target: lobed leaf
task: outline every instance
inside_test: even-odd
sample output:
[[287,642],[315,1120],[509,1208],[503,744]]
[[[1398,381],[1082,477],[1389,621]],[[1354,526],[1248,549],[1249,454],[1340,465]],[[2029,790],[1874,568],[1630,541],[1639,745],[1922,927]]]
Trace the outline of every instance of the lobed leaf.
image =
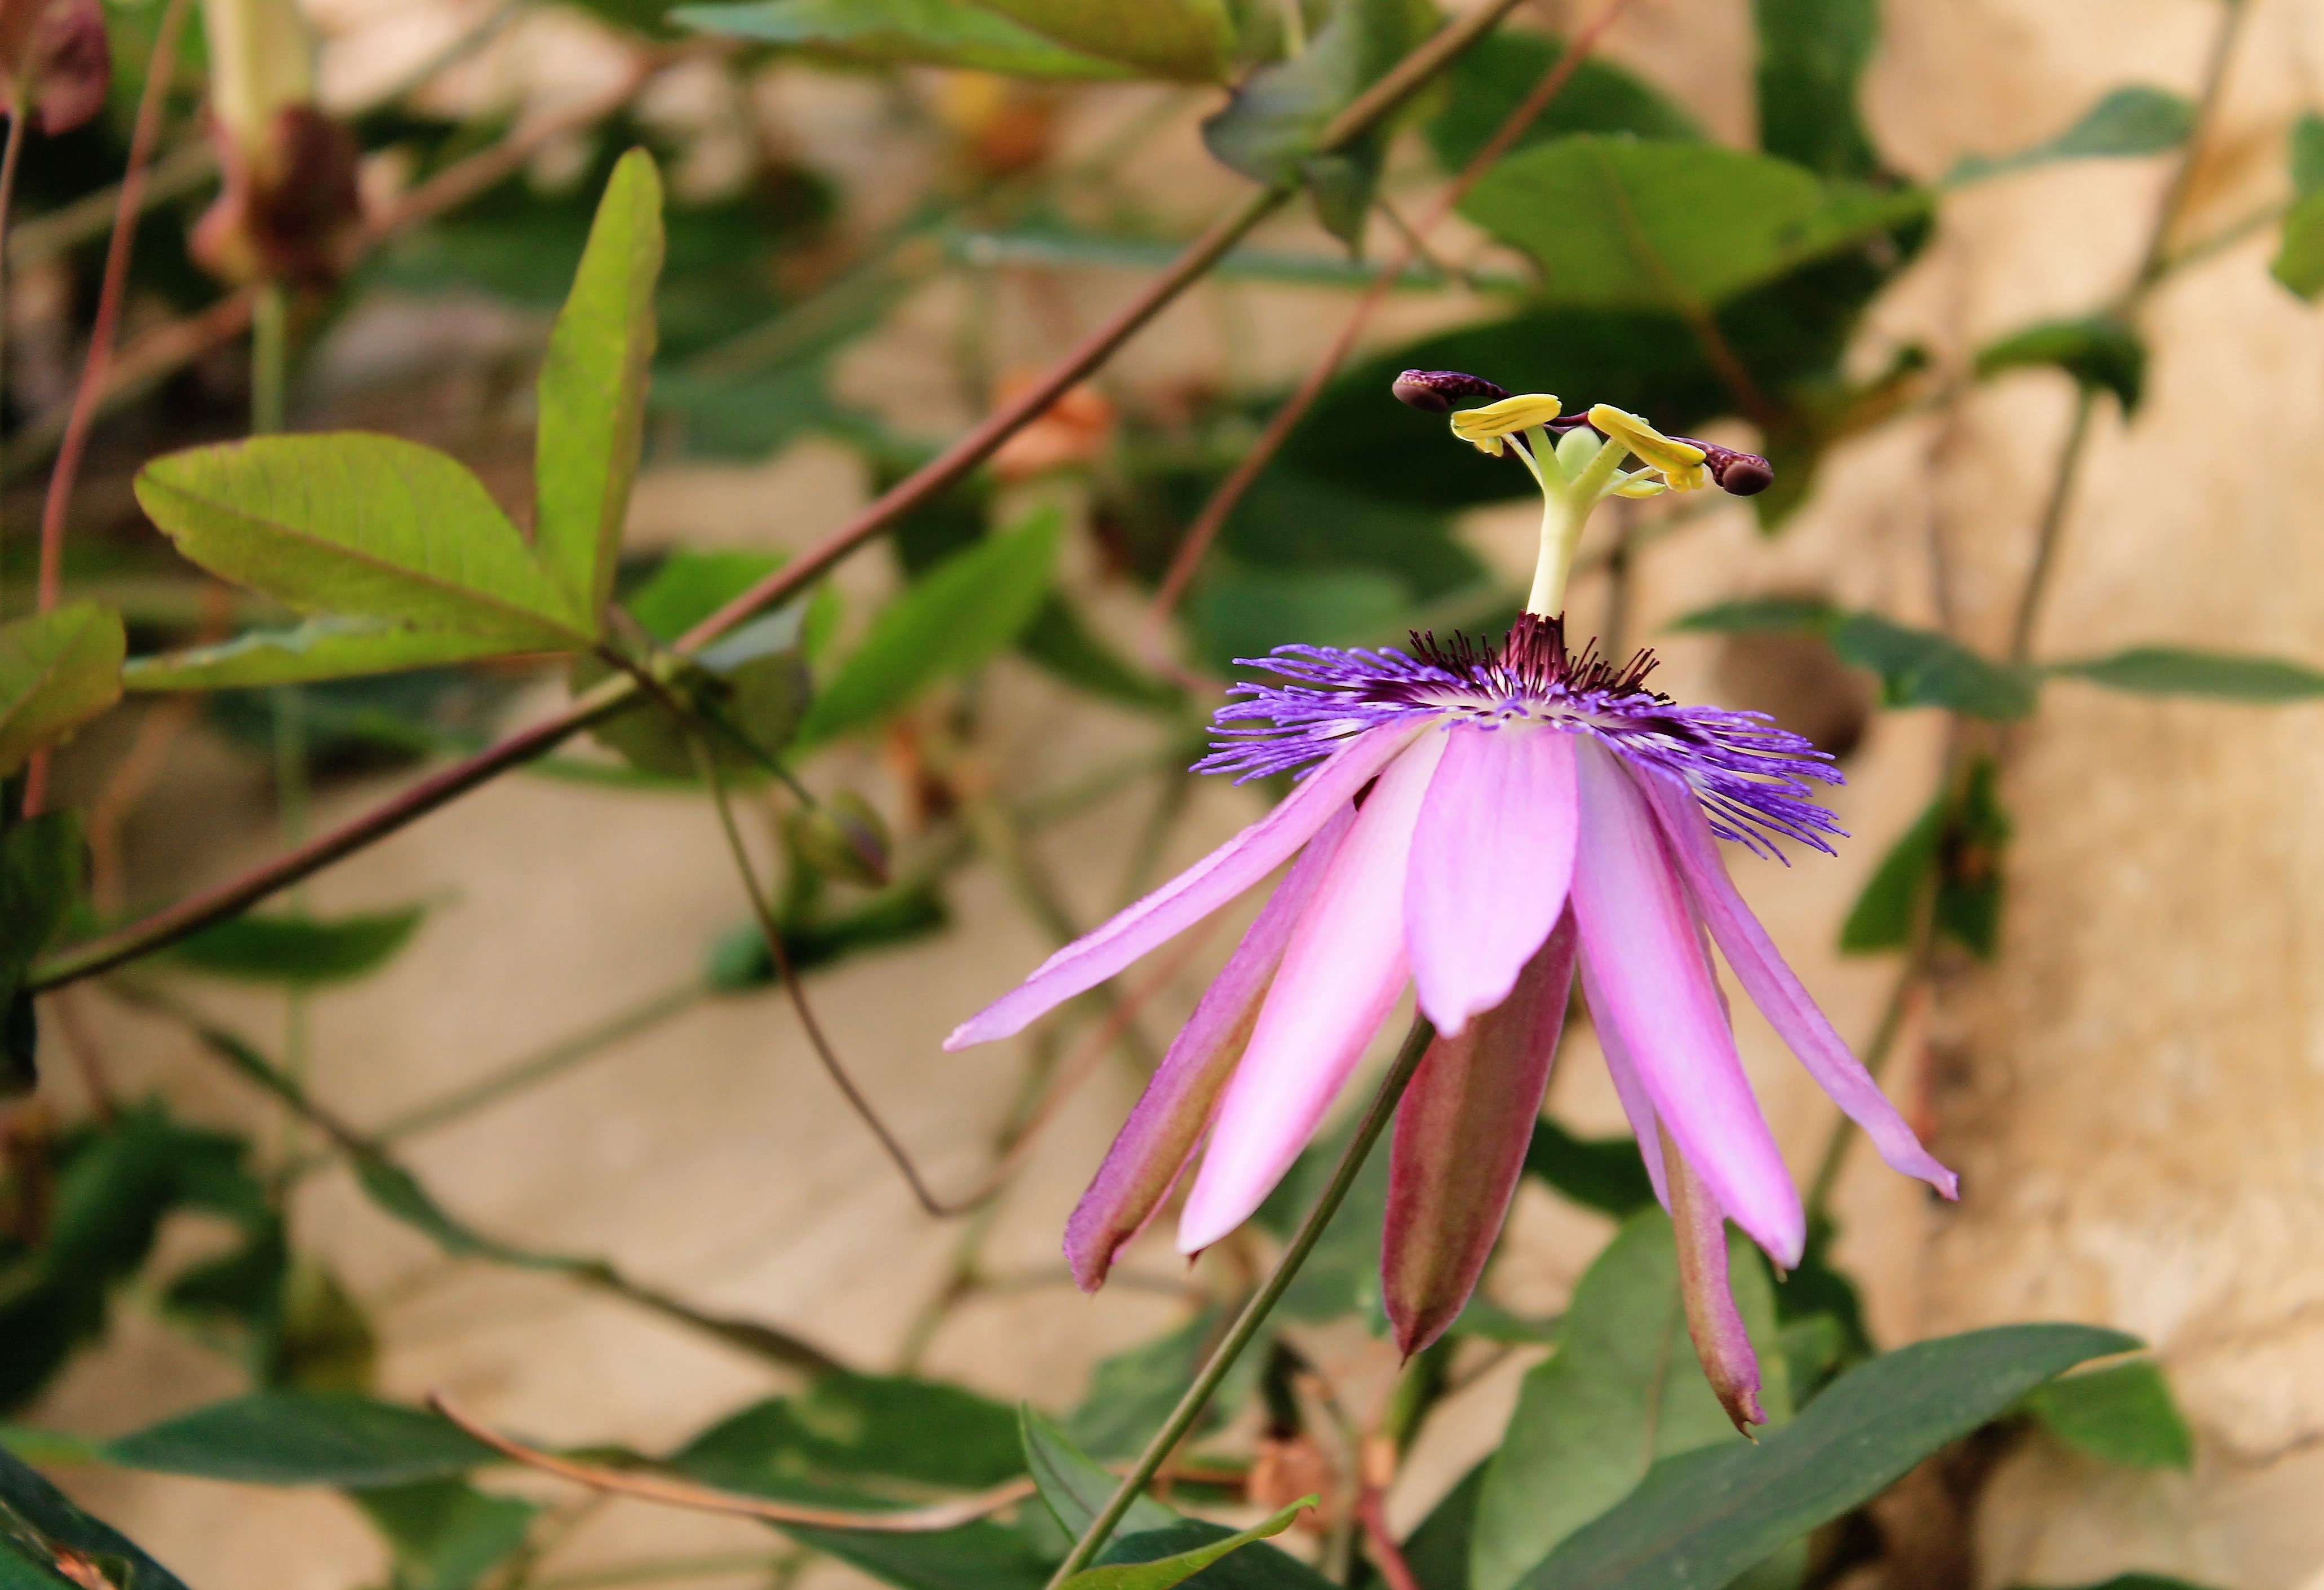
[[2089,1359],[2132,1350],[2139,1344],[2121,1333],[2083,1326],[2051,1324],[1999,1327],[1919,1343],[1881,1356],[1843,1375],[1786,1426],[1767,1433],[1755,1447],[1739,1442],[1692,1451],[1657,1463],[1630,1496],[1574,1535],[1520,1581],[1526,1590],[1718,1590],[1791,1541],[1868,1500],[1930,1454],[2003,1413],[2034,1386]]
[[[1558,1545],[1629,1493],[1656,1459],[1707,1447],[1729,1447],[1743,1444],[1706,1381],[1687,1334],[1671,1221],[1658,1207],[1631,1216],[1576,1286],[1554,1357],[1527,1373],[1499,1449],[1488,1464],[1471,1528],[1471,1580],[1473,1590],[1509,1590]],[[1775,1353],[1772,1291],[1764,1269],[1738,1236],[1731,1245],[1735,1297],[1762,1361],[1764,1404],[1772,1422],[1779,1426],[1791,1413],[1784,1362]]]
[[552,330],[537,388],[539,417],[536,442],[534,551],[575,612],[587,616],[593,627],[610,596],[629,500],[641,454],[649,372],[657,341],[654,295],[664,256],[661,183],[652,158],[640,148],[622,156],[603,194],[572,288]]
[[364,431],[307,436],[269,436],[174,453],[147,464],[134,483],[139,502],[192,562],[301,611],[358,615],[500,642],[505,650],[567,651],[587,646],[597,637],[597,616],[576,605],[548,574],[472,473],[450,457],[415,443]]
[[2324,694],[2324,672],[2292,660],[2164,647],[2137,647],[2101,658],[2051,664],[2048,672],[2083,679],[2116,690],[2145,695],[2179,695],[2253,702],[2301,700]]
[[2189,1469],[2194,1461],[2193,1435],[2177,1406],[2158,1364],[2142,1360],[2062,1377],[2035,1390],[2025,1397],[2024,1409],[2058,1439],[2100,1460],[2126,1467]]
[[1101,79],[1133,75],[1125,65],[1066,47],[971,0],[742,0],[739,3],[682,5],[669,13],[671,23],[697,31],[765,43],[818,49],[858,59],[964,68],[1025,77],[1067,79]]
[[865,637],[817,696],[798,732],[800,745],[812,745],[882,722],[944,679],[971,670],[1013,641],[1030,623],[1048,594],[1064,523],[1055,512],[1044,512],[1012,532],[996,535],[947,559],[912,586],[875,617]]
[[125,640],[119,615],[90,603],[76,603],[0,625],[0,778],[14,773],[36,749],[67,739],[80,725],[110,707],[119,698]]

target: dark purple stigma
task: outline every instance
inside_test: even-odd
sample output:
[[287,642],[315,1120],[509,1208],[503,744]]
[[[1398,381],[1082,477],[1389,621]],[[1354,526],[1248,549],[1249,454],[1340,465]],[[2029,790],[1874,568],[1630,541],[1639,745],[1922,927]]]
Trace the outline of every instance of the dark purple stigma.
[[1504,388],[1477,376],[1455,371],[1406,370],[1392,383],[1392,393],[1406,404],[1431,413],[1446,413],[1464,399],[1495,402],[1510,395]]
[[1704,462],[1715,483],[1726,493],[1739,496],[1753,496],[1766,490],[1773,482],[1773,468],[1766,458],[1691,438],[1674,437],[1671,439],[1699,448],[1705,454]]

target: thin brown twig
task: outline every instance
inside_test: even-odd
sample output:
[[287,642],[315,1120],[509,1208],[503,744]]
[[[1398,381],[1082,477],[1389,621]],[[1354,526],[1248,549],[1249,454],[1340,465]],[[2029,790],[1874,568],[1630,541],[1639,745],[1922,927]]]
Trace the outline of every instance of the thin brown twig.
[[717,1490],[653,1474],[625,1471],[560,1457],[516,1442],[465,1412],[439,1390],[428,1394],[429,1406],[457,1428],[512,1462],[597,1491],[698,1511],[751,1518],[782,1526],[893,1534],[943,1532],[989,1516],[1037,1494],[1033,1480],[1025,1476],[964,1498],[918,1508],[882,1511],[860,1511],[815,1507]]
[[[965,475],[1125,343],[1289,197],[1288,190],[1276,186],[1259,190],[1203,234],[1131,303],[1063,356],[1040,382],[886,493],[848,522],[680,638],[677,650],[694,651],[811,582],[848,554]],[[438,773],[332,831],[138,923],[44,959],[29,975],[24,987],[32,993],[109,969],[233,914],[376,841],[508,770],[537,759],[632,699],[634,682],[617,674],[549,719]],[[1518,0],[1491,0],[1433,36],[1330,123],[1318,146],[1334,149],[1369,130],[1452,59],[1489,30]]]
[[1418,259],[1427,236],[1442,224],[1488,171],[1511,149],[1564,87],[1603,34],[1633,0],[1609,0],[1579,31],[1548,71],[1442,192],[1417,224],[1403,230],[1398,248],[1384,261],[1325,351],[1313,363],[1290,398],[1278,407],[1256,441],[1214,492],[1182,541],[1148,609],[1141,650],[1149,664],[1181,672],[1167,661],[1161,638],[1163,628],[1223,524],[1334,375],[1393,288]]

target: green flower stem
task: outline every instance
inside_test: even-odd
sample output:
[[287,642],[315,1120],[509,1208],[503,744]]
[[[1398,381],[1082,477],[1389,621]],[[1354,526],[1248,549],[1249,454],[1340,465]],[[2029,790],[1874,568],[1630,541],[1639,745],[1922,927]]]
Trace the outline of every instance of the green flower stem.
[[1435,1034],[1426,1019],[1417,1018],[1332,1177],[1263,1286],[1257,1291],[1104,1507],[1053,1575],[1047,1590],[1056,1590],[1092,1562],[1143,1490],[1193,1426],[1231,1368],[1255,1338],[1321,1238],[1389,1121]]
[[280,282],[268,281],[259,287],[254,305],[252,328],[252,434],[272,435],[283,430],[286,418],[289,348],[289,306],[287,291]]
[[1529,456],[1514,438],[1509,445],[1520,448],[1520,455],[1541,485],[1545,501],[1536,569],[1525,610],[1548,618],[1561,613],[1578,549],[1591,514],[1618,480],[1619,467],[1629,452],[1620,441],[1607,439],[1580,473],[1568,479],[1545,427],[1535,427],[1528,432]]

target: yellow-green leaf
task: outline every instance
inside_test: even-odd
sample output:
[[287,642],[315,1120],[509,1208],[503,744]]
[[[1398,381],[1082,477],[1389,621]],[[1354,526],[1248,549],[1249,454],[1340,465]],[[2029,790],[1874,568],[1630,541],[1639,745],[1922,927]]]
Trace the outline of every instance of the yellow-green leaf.
[[134,484],[141,505],[189,560],[303,612],[360,615],[500,642],[508,650],[573,650],[595,640],[598,617],[573,602],[539,565],[521,534],[464,465],[432,448],[387,436],[354,432],[269,437],[173,453],[146,465]]
[[1232,66],[1236,32],[1225,0],[978,0],[982,5],[1072,50],[1134,67],[1149,75],[1191,81],[1223,81]]
[[644,150],[631,150],[616,165],[600,204],[570,292],[556,323],[538,384],[535,552],[576,610],[595,618],[610,596],[618,549],[641,450],[649,371],[656,342],[654,292],[663,260],[662,189],[653,161]]
[[14,772],[35,749],[61,740],[119,699],[125,641],[118,615],[90,603],[78,603],[0,626],[0,778]]
[[1285,1507],[1259,1524],[1191,1549],[1148,1561],[1109,1563],[1082,1571],[1065,1581],[1066,1590],[1168,1590],[1238,1548],[1284,1532],[1304,1510],[1316,1505],[1321,1498],[1311,1494]]
[[133,693],[226,689],[310,682],[438,666],[505,653],[512,648],[495,638],[451,631],[412,629],[384,619],[328,614],[288,630],[251,632],[222,642],[128,661],[123,667],[123,687]]
[[687,5],[670,12],[669,21],[701,32],[773,44],[800,47],[863,60],[907,62],[971,69],[1023,77],[1066,79],[1113,79],[1132,75],[1130,67],[1071,50],[971,0],[740,0],[736,3]]

